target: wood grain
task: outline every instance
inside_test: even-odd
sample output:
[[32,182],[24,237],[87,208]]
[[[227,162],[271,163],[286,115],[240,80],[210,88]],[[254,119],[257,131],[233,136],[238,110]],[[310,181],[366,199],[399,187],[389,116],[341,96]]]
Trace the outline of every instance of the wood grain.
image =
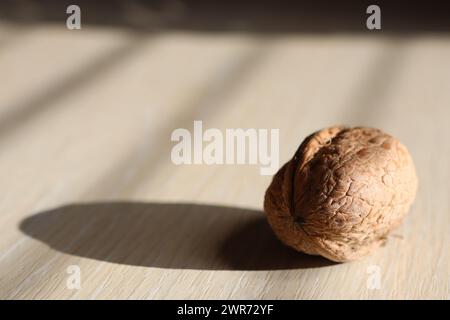
[[[449,299],[450,151],[448,124],[450,115],[450,38],[444,34],[417,37],[316,34],[261,34],[174,32],[142,33],[91,27],[72,33],[58,25],[43,25],[27,30],[10,25],[0,25],[0,37],[18,36],[0,48],[0,158],[0,299],[80,299],[249,298],[340,299],[378,298],[399,299],[428,298]],[[264,222],[262,199],[271,177],[260,175],[258,165],[206,165],[176,166],[170,161],[170,133],[177,128],[192,129],[194,120],[201,120],[207,128],[280,128],[280,161],[287,161],[305,136],[320,128],[335,124],[366,125],[380,128],[399,138],[409,149],[416,163],[420,185],[417,198],[403,225],[390,238],[387,245],[366,259],[355,263],[335,264],[321,258],[297,254],[277,242]],[[81,288],[73,291],[67,287],[67,267],[78,265],[81,271]],[[381,278],[380,289],[368,289],[371,266],[379,267]]]

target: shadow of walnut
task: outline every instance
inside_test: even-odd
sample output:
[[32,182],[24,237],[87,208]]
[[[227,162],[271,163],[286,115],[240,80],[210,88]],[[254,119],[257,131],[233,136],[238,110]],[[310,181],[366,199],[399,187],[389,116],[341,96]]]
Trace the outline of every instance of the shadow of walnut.
[[210,205],[187,204],[121,202],[76,204],[61,207],[33,215],[20,222],[20,230],[56,250],[69,254],[93,259],[127,265],[183,269],[228,270],[267,270],[322,267],[333,263],[323,258],[302,254],[284,246],[275,238],[266,222],[262,212],[254,210]]

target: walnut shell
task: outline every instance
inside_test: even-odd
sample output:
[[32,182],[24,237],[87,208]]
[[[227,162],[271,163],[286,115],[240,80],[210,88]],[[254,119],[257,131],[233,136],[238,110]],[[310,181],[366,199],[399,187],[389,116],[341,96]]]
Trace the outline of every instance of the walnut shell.
[[400,224],[414,200],[418,184],[414,164],[406,148],[395,138],[377,129],[361,127],[349,128],[336,126],[324,129],[314,133],[305,139],[292,159],[277,172],[265,195],[264,207],[269,223],[277,237],[285,244],[299,251],[314,255],[320,255],[337,262],[355,260],[367,255],[384,243],[389,232]]

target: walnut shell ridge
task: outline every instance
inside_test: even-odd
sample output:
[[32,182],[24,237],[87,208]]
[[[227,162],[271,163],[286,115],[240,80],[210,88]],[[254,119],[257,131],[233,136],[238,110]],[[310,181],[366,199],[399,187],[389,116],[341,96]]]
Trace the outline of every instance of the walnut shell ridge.
[[408,211],[415,197],[418,183],[414,165],[408,150],[396,139],[378,129],[362,127],[351,128],[336,126],[318,131],[307,137],[302,143],[292,159],[283,166],[275,175],[265,194],[264,207],[269,224],[278,238],[285,244],[299,251],[313,255],[320,255],[337,262],[356,260],[365,256],[384,243],[390,231],[398,226]]

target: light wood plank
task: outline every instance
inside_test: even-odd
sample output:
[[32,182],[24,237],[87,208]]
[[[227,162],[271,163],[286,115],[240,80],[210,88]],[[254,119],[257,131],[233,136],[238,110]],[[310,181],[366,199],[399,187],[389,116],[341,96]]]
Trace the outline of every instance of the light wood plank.
[[[172,32],[138,34],[90,28],[77,35],[55,26],[42,26],[0,49],[0,74],[4,75],[0,92],[0,190],[2,196],[0,220],[0,298],[74,299],[255,298],[335,299],[358,298],[449,298],[449,212],[450,148],[447,142],[450,93],[450,38],[445,36],[401,37],[350,35],[260,35],[229,33],[216,34]],[[331,264],[324,259],[297,254],[280,245],[273,237],[263,219],[262,200],[271,177],[259,175],[259,166],[175,166],[170,160],[170,133],[177,128],[192,128],[194,120],[203,120],[204,126],[216,128],[280,128],[280,161],[287,161],[305,136],[315,130],[338,123],[375,126],[394,134],[407,145],[414,157],[420,181],[420,189],[415,203],[403,226],[390,237],[387,245],[362,261],[344,264]],[[82,273],[81,290],[68,290],[66,268],[78,264]],[[368,268],[374,265],[381,268],[381,289],[367,289]]]

